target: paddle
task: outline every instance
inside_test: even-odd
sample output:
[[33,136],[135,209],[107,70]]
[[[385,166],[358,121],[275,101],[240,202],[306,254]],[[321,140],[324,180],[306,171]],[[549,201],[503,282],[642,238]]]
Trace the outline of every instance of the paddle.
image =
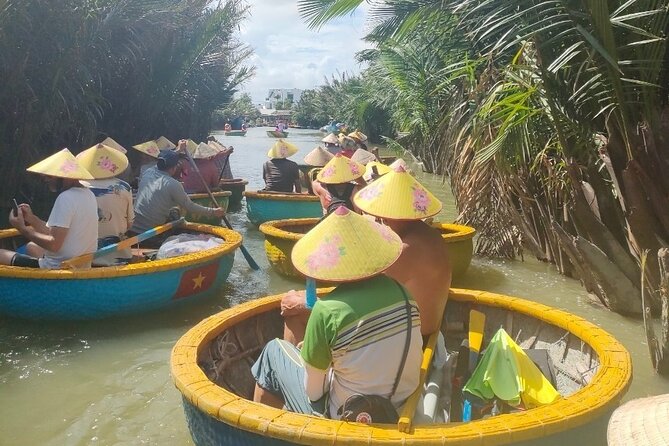
[[130,247],[133,245],[165,232],[171,229],[182,225],[186,222],[183,217],[178,220],[172,221],[159,226],[155,227],[133,237],[131,237],[114,244],[106,246],[92,253],[88,253],[77,257],[72,258],[61,263],[61,268],[66,269],[79,265],[91,262],[95,259],[116,251]]
[[429,369],[431,365],[439,332],[437,331],[429,336],[427,344],[424,348],[420,371],[418,387],[414,391],[407,399],[402,409],[397,425],[399,432],[409,433],[411,429],[414,415],[419,398],[423,390],[425,381],[428,375]]
[[[225,161],[221,170],[219,176],[218,182],[220,183],[221,180],[223,175],[224,175],[225,170],[229,163],[229,159],[232,153],[229,153],[226,157]],[[233,149],[231,146],[230,149]]]
[[[215,206],[220,207],[210,189],[201,174],[191,155],[188,150],[185,150],[185,154],[193,170],[199,178],[202,184],[205,188],[210,198],[215,205]],[[254,270],[259,270],[259,267],[243,244],[239,246],[242,253],[250,267]],[[228,229],[233,229],[231,225],[225,215],[222,218],[228,228]]]

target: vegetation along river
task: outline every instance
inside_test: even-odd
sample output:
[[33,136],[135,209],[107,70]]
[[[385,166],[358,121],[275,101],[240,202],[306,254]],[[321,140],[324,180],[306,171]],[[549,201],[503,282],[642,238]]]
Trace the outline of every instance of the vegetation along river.
[[[228,215],[232,225],[244,235],[245,244],[262,268],[257,273],[250,270],[240,253],[236,254],[235,264],[227,284],[216,296],[175,310],[93,322],[56,323],[30,322],[0,317],[0,445],[124,445],[128,444],[177,445],[192,444],[181,406],[180,394],[173,386],[169,372],[169,359],[172,346],[183,333],[206,316],[250,299],[299,287],[300,283],[287,281],[270,270],[264,252],[262,235],[250,224],[244,211]],[[558,274],[553,267],[526,256],[525,262],[475,258],[466,276],[455,285],[460,287],[482,289],[533,300],[577,314],[609,331],[629,349],[634,362],[634,379],[625,399],[669,392],[669,382],[652,373],[642,323],[590,304],[590,300],[578,282]],[[236,147],[231,162],[234,175],[249,180],[249,190],[262,187],[261,169],[268,149],[274,141],[265,135],[266,128],[250,128],[246,137],[219,137],[222,143]],[[457,214],[451,195],[438,176],[421,175],[421,181],[445,202],[444,209],[439,219],[451,222]],[[291,129],[289,140],[300,148],[300,152],[292,158],[297,161],[318,144],[321,134],[315,131]],[[570,438],[568,433],[562,437],[573,444],[583,444],[583,438]],[[599,435],[590,445],[606,445],[606,439]]]

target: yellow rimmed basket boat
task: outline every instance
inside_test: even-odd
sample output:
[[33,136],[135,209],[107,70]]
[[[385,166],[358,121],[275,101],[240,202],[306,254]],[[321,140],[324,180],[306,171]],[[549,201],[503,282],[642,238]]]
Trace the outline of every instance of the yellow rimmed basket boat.
[[270,131],[266,131],[267,136],[277,138],[287,138],[288,136],[288,132],[286,131],[268,130]]
[[[291,261],[292,248],[299,239],[319,222],[320,218],[297,218],[289,219],[268,221],[260,225],[259,229],[265,236],[264,246],[269,263],[276,272],[286,277],[304,279],[303,275],[294,268]],[[471,262],[473,249],[473,238],[476,232],[474,228],[463,225],[440,223],[431,224],[440,231],[445,244],[453,270],[453,278],[463,277]]]
[[176,386],[181,393],[189,429],[196,445],[344,445],[348,446],[375,445],[427,445],[490,446],[510,444],[535,445],[563,445],[558,433],[569,430],[584,439],[598,434],[593,426],[601,423],[601,439],[606,436],[606,420],[627,390],[632,378],[631,356],[618,341],[597,326],[569,313],[522,299],[480,291],[452,289],[445,313],[444,333],[448,347],[458,346],[468,335],[468,314],[473,308],[486,314],[485,343],[501,325],[524,348],[547,349],[555,368],[558,392],[564,397],[553,403],[521,412],[500,415],[467,423],[415,425],[409,433],[399,432],[396,425],[367,425],[298,414],[251,402],[255,382],[249,370],[265,344],[284,333],[280,311],[281,294],[250,301],[207,318],[186,333],[176,344],[171,354],[171,371]]
[[471,262],[473,251],[473,239],[477,231],[472,227],[464,225],[434,222],[432,226],[436,228],[441,232],[443,240],[446,242],[446,247],[452,268],[452,277],[457,280],[465,274]]
[[[51,270],[6,266],[0,266],[0,313],[18,318],[52,320],[76,320],[95,319],[143,312],[185,303],[213,293],[225,282],[232,268],[236,248],[240,246],[242,238],[239,233],[224,228],[198,224],[187,223],[181,231],[211,235],[223,239],[224,243],[214,248],[170,258],[124,265],[74,270]],[[16,247],[15,240],[19,238],[18,230],[0,230],[0,243],[6,247]]]
[[295,193],[282,193],[262,191],[247,191],[243,193],[246,198],[247,215],[252,224],[258,225],[271,220],[278,220],[294,218],[323,217],[322,208],[318,197],[314,195]]
[[[191,213],[186,213],[186,219],[190,222],[198,223],[217,226],[221,224],[221,218],[217,217],[189,214]],[[194,202],[202,206],[209,207],[214,207],[215,205],[210,198],[208,193],[192,193],[187,195]],[[230,191],[216,191],[218,192],[211,192],[219,206],[227,212],[229,204],[229,200],[232,194]]]
[[219,183],[219,189],[223,191],[231,191],[231,196],[229,197],[228,210],[231,211],[237,211],[241,209],[241,204],[246,185],[248,185],[248,181],[240,178],[234,179],[221,179]]

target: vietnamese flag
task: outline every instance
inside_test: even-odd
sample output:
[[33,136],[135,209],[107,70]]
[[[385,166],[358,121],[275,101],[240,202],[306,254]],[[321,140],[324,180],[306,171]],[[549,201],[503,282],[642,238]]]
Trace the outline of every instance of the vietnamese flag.
[[207,265],[191,269],[183,272],[178,288],[172,299],[176,300],[188,297],[208,290],[215,281],[219,266],[218,262],[214,262]]

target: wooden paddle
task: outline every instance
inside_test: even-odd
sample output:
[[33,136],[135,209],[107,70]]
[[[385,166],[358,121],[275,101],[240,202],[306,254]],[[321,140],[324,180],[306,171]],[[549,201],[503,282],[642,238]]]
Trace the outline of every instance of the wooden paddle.
[[402,409],[397,425],[399,432],[409,433],[411,429],[414,415],[418,401],[423,390],[425,381],[428,375],[430,366],[431,366],[439,331],[436,331],[429,336],[427,344],[424,348],[420,371],[418,387],[414,391],[407,399]]
[[[202,176],[197,166],[188,150],[185,150],[185,154],[194,172],[196,173],[207,192],[210,198],[215,205],[215,206],[220,207],[211,191],[206,182]],[[250,267],[254,270],[259,270],[259,267],[243,244],[239,246],[242,253]],[[231,225],[225,215],[222,218],[228,228],[229,229],[233,229]]]
[[159,226],[155,227],[133,237],[131,237],[114,244],[106,246],[92,253],[88,253],[77,257],[72,258],[61,263],[61,268],[65,269],[69,269],[82,264],[92,262],[94,259],[99,258],[113,252],[131,247],[133,245],[165,232],[173,228],[181,226],[185,223],[185,219],[183,217],[178,220],[172,221]]

